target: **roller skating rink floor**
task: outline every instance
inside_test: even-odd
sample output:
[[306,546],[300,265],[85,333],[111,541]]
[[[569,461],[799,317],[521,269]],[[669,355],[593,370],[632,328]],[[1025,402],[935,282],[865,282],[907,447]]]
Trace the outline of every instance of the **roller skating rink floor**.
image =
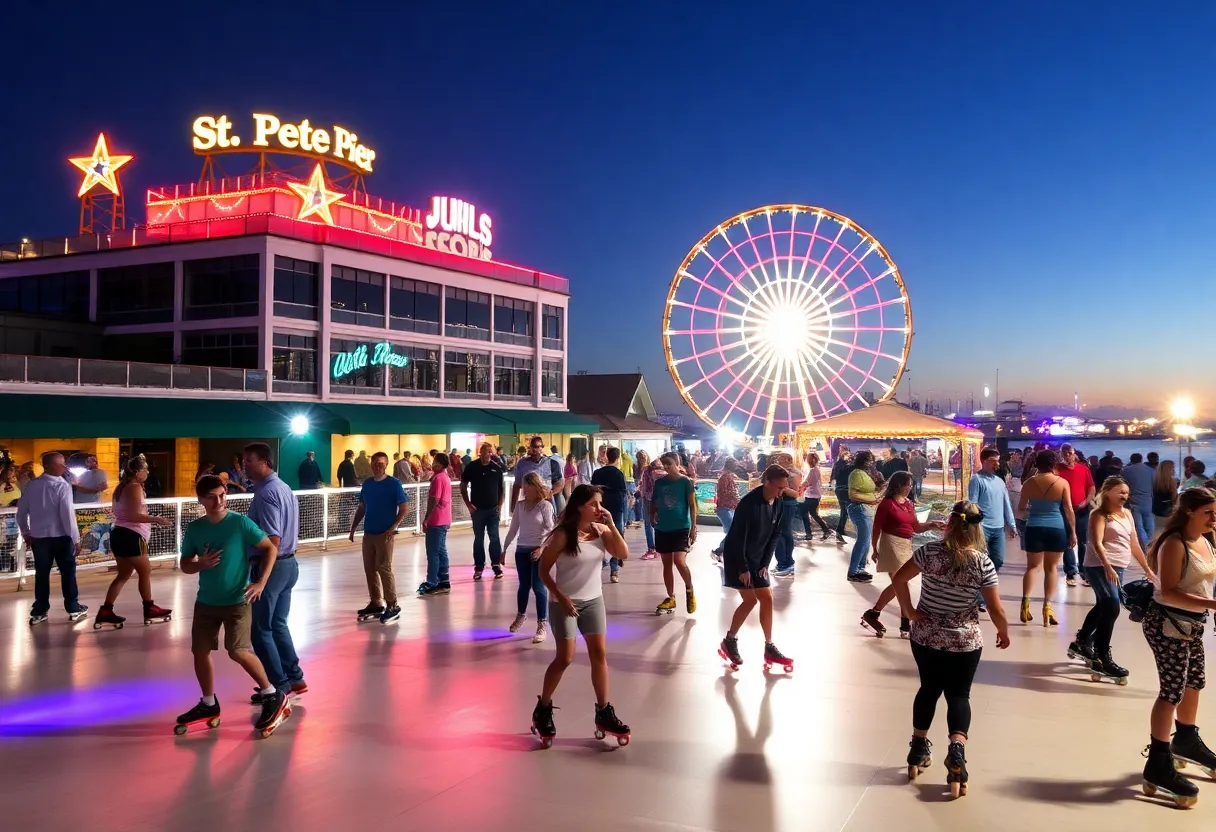
[[[794,673],[763,673],[763,640],[754,617],[738,638],[745,665],[730,674],[716,652],[738,595],[724,588],[708,553],[722,535],[705,527],[690,558],[700,608],[688,617],[677,578],[678,612],[656,618],[654,608],[663,597],[660,561],[644,561],[641,529],[626,534],[633,554],[616,585],[605,582],[613,705],[633,732],[629,746],[593,739],[594,702],[583,645],[555,697],[557,739],[546,751],[528,729],[552,642],[533,646],[534,616],[511,637],[517,584],[510,553],[506,578],[472,581],[471,534],[450,535],[453,594],[420,599],[411,592],[426,577],[422,538],[399,537],[394,560],[403,611],[398,624],[357,623],[355,612],[368,602],[360,555],[350,543],[302,550],[290,622],[311,691],[296,700],[290,719],[265,741],[254,735],[249,678],[221,652],[214,657],[223,724],[175,737],[172,722],[199,698],[189,651],[190,617],[198,579],[161,567],[153,572],[154,599],[175,611],[172,621],[142,627],[136,584],[129,581],[115,611],[129,618],[123,631],[91,628],[110,576],[105,570],[79,573],[89,619],[69,625],[53,581],[51,620],[31,629],[27,622],[33,587],[0,581],[0,829],[59,830],[400,830],[740,830],[968,830],[1211,829],[1216,820],[1216,784],[1199,774],[1200,802],[1188,812],[1140,795],[1140,776],[1157,676],[1138,625],[1119,619],[1113,656],[1132,673],[1127,687],[1097,682],[1065,650],[1094,596],[1088,588],[1061,586],[1054,605],[1059,627],[1043,629],[1039,599],[1030,626],[1016,623],[1024,559],[1014,550],[1000,579],[1013,645],[1000,652],[985,617],[985,650],[972,695],[974,715],[968,754],[969,794],[951,803],[943,764],[947,747],[944,701],[931,734],[934,764],[910,784],[906,765],[916,670],[892,604],[881,641],[859,625],[859,617],[887,582],[883,575],[867,586],[845,582],[847,550],[832,543],[798,547],[796,576],[775,584],[775,643],[795,661]],[[1210,743],[1216,740],[1216,696],[1206,693],[1198,720]]]

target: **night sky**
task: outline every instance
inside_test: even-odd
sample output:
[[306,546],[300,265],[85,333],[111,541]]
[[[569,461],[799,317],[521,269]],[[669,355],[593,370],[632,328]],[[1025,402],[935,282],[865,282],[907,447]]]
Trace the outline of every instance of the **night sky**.
[[1209,414],[1216,408],[1211,359],[1211,257],[1216,109],[1215,6],[1203,3],[1172,3],[1170,15],[1142,3],[495,3],[159,4],[99,5],[68,2],[42,13],[23,3],[7,9],[0,61],[0,149],[8,163],[0,209],[0,239],[73,234],[78,178],[64,158],[89,152],[99,129],[112,135],[112,150],[138,157],[122,174],[130,218],[143,220],[142,187],[196,180],[200,165],[190,148],[190,124],[196,115],[226,113],[247,131],[252,111],[351,127],[378,153],[369,192],[423,208],[432,193],[464,197],[494,217],[495,257],[566,276],[572,281],[571,371],[644,371],[660,410],[680,403],[664,364],[659,330],[663,302],[674,271],[692,244],[721,220],[774,201],[821,205],[854,218],[886,246],[907,280],[917,327],[909,364],[915,394],[965,398],[1000,376],[1000,395],[1040,403],[1072,401],[1162,408],[1176,393],[1189,392]]

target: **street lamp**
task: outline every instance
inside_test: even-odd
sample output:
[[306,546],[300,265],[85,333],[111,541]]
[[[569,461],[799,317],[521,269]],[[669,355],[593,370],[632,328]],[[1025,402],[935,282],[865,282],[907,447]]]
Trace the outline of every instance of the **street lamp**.
[[1188,441],[1187,454],[1191,454],[1193,440],[1197,432],[1194,426],[1189,424],[1196,414],[1194,402],[1186,397],[1180,397],[1171,402],[1170,411],[1174,421],[1173,430],[1179,444],[1179,475],[1183,475],[1182,462],[1182,453],[1181,438],[1186,437]]

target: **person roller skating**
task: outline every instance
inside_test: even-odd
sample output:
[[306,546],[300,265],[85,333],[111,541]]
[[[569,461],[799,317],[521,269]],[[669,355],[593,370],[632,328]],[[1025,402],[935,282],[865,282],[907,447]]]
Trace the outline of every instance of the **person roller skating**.
[[764,663],[766,670],[776,663],[781,663],[788,673],[792,668],[792,661],[780,653],[772,643],[773,598],[770,585],[769,566],[782,531],[782,514],[786,510],[781,497],[789,482],[789,471],[778,465],[772,465],[764,470],[762,484],[739,500],[731,526],[722,543],[724,584],[740,592],[740,602],[733,615],[730,627],[719,648],[719,655],[729,663],[733,672],[743,663],[737,645],[737,634],[757,605],[760,609],[759,618],[765,642]]
[[1175,767],[1179,769],[1185,768],[1186,764],[1193,764],[1205,771],[1209,778],[1216,778],[1216,755],[1206,745],[1200,737],[1197,726],[1178,723],[1176,731],[1170,743],[1170,751],[1175,763]]
[[[1206,537],[1216,529],[1216,495],[1206,489],[1190,488],[1180,493],[1176,507],[1149,548],[1147,560],[1158,579],[1154,587],[1153,602],[1142,616],[1142,628],[1158,669],[1159,693],[1151,711],[1149,756],[1143,771],[1143,791],[1150,797],[1162,790],[1184,809],[1196,804],[1198,789],[1174,771],[1174,760],[1207,766],[1212,757],[1198,736],[1197,721],[1200,693],[1205,684],[1203,635],[1208,612],[1216,609],[1212,588],[1216,577],[1216,553]],[[1171,743],[1171,722],[1175,730]]]
[[221,710],[218,698],[213,696],[211,705],[204,700],[200,700],[193,708],[177,717],[174,727],[174,733],[179,736],[185,734],[189,726],[201,722],[206,722],[208,728],[215,728],[219,726],[221,719]]
[[113,611],[113,605],[102,604],[94,620],[93,629],[96,630],[104,626],[111,626],[115,629],[122,629],[126,618],[118,615]]
[[908,780],[913,780],[930,766],[932,762],[931,750],[932,744],[926,737],[914,735],[909,743],[910,749],[907,759],[908,771]]
[[172,610],[159,607],[154,601],[144,601],[143,618],[145,626],[149,626],[156,621],[167,622],[171,620],[172,616]]
[[546,539],[540,558],[539,573],[550,595],[548,616],[557,653],[546,670],[537,706],[533,713],[533,729],[547,749],[555,733],[552,722],[553,696],[565,671],[574,660],[577,633],[582,634],[590,661],[592,682],[596,697],[596,737],[614,734],[620,745],[628,744],[629,728],[618,719],[608,697],[607,622],[602,583],[602,562],[606,556],[626,561],[630,552],[612,518],[602,506],[599,487],[581,484],[573,489],[559,522]]
[[1079,631],[1073,641],[1068,645],[1067,654],[1070,659],[1080,659],[1088,666],[1092,666],[1098,657],[1093,648],[1092,642],[1088,639]]
[[679,457],[674,453],[666,453],[659,458],[666,475],[655,480],[653,486],[653,498],[650,503],[651,522],[655,529],[655,545],[663,564],[663,577],[667,596],[656,608],[655,615],[673,614],[677,607],[673,572],[679,572],[686,589],[686,609],[690,615],[696,608],[691,572],[687,565],[687,555],[697,538],[697,511],[695,487],[691,479],[681,473]]
[[375,619],[377,620],[382,616],[386,609],[383,603],[372,603],[367,606],[357,611],[357,622],[363,622]]
[[1112,679],[1120,686],[1126,686],[1128,682],[1129,671],[1114,662],[1109,646],[1102,655],[1096,657],[1090,666],[1091,670],[1091,681],[1097,682],[1104,677]]
[[175,522],[169,517],[152,515],[145,499],[145,484],[149,472],[147,460],[137,455],[127,463],[122,480],[116,487],[112,495],[114,522],[110,537],[110,549],[115,559],[117,573],[109,587],[94,624],[94,629],[108,625],[120,630],[126,619],[114,613],[114,606],[123,588],[133,574],[137,577],[138,590],[143,602],[143,623],[148,626],[155,620],[168,621],[172,611],[158,607],[151,597],[151,568],[148,543],[153,526],[168,527]]
[[[983,513],[975,503],[961,501],[955,504],[948,520],[944,539],[921,546],[892,578],[900,606],[911,623],[911,647],[920,677],[920,686],[913,703],[913,734],[908,761],[910,780],[929,764],[929,735],[939,696],[947,699],[949,746],[946,758],[947,780],[954,798],[966,794],[968,777],[964,752],[971,721],[970,691],[984,645],[979,622],[979,590],[997,630],[996,646],[1001,650],[1009,646],[1008,625],[1001,601],[996,568],[985,552],[985,535],[982,527]],[[918,606],[912,607],[908,581],[921,574],[922,588]]]

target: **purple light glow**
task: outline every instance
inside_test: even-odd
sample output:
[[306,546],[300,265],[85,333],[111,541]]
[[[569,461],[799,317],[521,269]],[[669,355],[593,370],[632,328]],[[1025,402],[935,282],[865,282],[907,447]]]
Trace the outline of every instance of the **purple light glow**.
[[197,696],[197,686],[192,678],[178,679],[144,679],[110,683],[86,689],[46,693],[0,702],[0,738],[71,731],[77,728],[117,723],[164,709],[168,703],[189,702]]

